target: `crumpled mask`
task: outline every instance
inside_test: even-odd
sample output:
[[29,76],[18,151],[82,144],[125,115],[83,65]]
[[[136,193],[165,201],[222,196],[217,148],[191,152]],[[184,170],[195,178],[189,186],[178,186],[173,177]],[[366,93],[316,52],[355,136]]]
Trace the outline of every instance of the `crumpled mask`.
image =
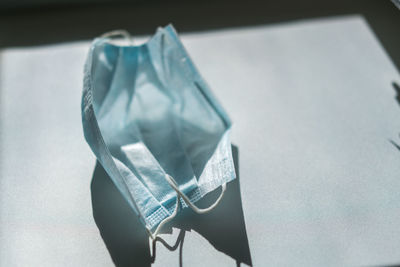
[[[173,218],[178,212],[178,207],[190,207],[198,213],[207,212],[216,206],[221,198],[228,182],[235,178],[231,149],[230,135],[231,123],[226,113],[213,95],[186,52],[172,25],[159,29],[147,43],[140,45],[116,45],[111,37],[115,32],[93,40],[86,62],[82,102],[82,119],[85,138],[92,150],[119,190],[143,223],[151,238],[155,238],[162,225]],[[221,195],[213,205],[205,209],[198,209],[193,203],[222,185]]]

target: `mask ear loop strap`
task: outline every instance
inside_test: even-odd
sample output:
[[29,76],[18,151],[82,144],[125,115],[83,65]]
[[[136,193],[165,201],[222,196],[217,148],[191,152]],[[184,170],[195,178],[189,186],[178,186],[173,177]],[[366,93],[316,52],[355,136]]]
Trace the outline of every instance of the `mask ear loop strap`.
[[115,30],[113,31],[112,31],[105,33],[100,36],[100,38],[110,38],[118,36],[122,36],[123,37],[127,40],[129,40],[129,42],[132,46],[133,44],[133,39],[129,32],[125,30]]
[[176,191],[177,195],[176,202],[176,206],[172,214],[166,218],[162,221],[160,222],[153,235],[149,229],[148,231],[150,236],[154,243],[156,239],[158,234],[161,229],[166,223],[170,221],[177,215],[179,204],[179,197],[181,197],[190,208],[194,211],[199,214],[203,214],[208,212],[214,209],[219,203],[223,197],[224,194],[226,190],[226,183],[222,183],[222,190],[219,196],[215,202],[210,206],[206,208],[201,209],[194,205],[186,195],[182,192],[180,190],[177,183],[176,182],[170,175],[166,174],[165,178],[171,187]]
[[226,190],[226,183],[222,184],[222,190],[219,196],[215,202],[213,204],[206,208],[199,208],[191,202],[187,196],[179,190],[178,185],[176,182],[170,175],[166,174],[166,178],[171,187],[172,187],[176,192],[185,202],[192,210],[199,214],[203,214],[208,212],[215,208],[218,205],[222,198]]

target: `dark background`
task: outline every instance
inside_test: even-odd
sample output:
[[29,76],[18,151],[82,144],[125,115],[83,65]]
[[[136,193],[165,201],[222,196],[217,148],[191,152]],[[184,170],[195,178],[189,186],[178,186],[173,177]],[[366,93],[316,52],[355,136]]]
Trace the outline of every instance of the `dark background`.
[[141,0],[127,1],[95,0],[25,0],[21,1],[3,0],[0,4],[0,47],[9,47],[28,46],[82,40],[90,40],[106,31],[123,28],[129,31],[134,35],[146,34],[151,35],[158,26],[164,26],[169,23],[173,23],[175,27],[180,33],[184,32],[201,31],[224,28],[252,26],[286,22],[295,20],[353,14],[360,14],[364,16],[393,61],[398,69],[400,68],[400,12],[390,0],[337,0],[333,1],[319,0],[275,1],[199,0],[183,1],[179,0],[159,1],[155,0],[145,1]]

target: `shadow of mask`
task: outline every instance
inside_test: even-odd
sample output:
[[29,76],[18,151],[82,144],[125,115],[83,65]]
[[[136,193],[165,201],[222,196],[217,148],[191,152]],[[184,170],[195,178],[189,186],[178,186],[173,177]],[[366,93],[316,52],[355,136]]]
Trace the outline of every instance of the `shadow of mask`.
[[[150,254],[149,238],[137,215],[132,211],[99,162],[97,162],[92,180],[91,187],[93,214],[97,226],[115,265],[120,266],[149,266],[154,262],[156,255],[155,244],[153,244],[153,255]],[[195,231],[208,240],[215,249],[231,257],[236,261],[238,266],[242,263],[252,265],[241,200],[238,154],[237,146],[232,146],[232,152],[237,178],[228,184],[224,197],[216,208],[205,214],[198,214],[187,208],[181,210],[176,218],[164,227],[161,233],[171,233],[173,227],[181,230],[174,246],[169,245],[161,238],[157,238],[157,242],[161,243],[168,249],[172,251],[179,247],[179,262],[182,267],[182,254],[185,231]],[[206,207],[213,203],[220,194],[220,190],[214,190],[196,203],[200,207]]]
[[149,247],[148,235],[137,216],[115,186],[110,178],[99,162],[97,162],[93,175],[91,186],[91,191],[93,216],[102,238],[110,254],[113,261],[116,266],[151,266],[151,257]]

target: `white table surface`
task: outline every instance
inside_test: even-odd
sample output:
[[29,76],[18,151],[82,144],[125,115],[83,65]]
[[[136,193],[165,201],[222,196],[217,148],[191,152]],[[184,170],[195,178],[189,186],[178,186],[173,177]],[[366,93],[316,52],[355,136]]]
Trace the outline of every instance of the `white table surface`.
[[[400,143],[400,107],[395,98],[392,82],[400,83],[400,76],[363,18],[356,16],[350,16],[182,35],[182,39],[194,61],[233,120],[233,142],[238,148],[241,201],[251,259],[254,266],[299,265],[305,266],[372,265],[400,263],[400,152],[389,140]],[[96,161],[83,137],[80,112],[83,66],[89,42],[77,42],[37,47],[3,49],[0,53],[0,266],[113,266],[112,260],[93,217],[90,185]],[[172,252],[157,242],[155,266],[194,266],[236,266],[234,255],[228,255],[216,249],[214,244],[194,229],[185,233],[184,244]],[[208,220],[207,231],[223,228],[220,240],[230,240],[216,247],[235,246],[235,230],[231,231],[229,225],[216,225]],[[229,222],[229,214],[241,217],[240,205],[225,202],[232,209],[221,222]],[[173,234],[162,235],[173,246],[180,230],[174,228]],[[97,197],[99,207],[103,207],[101,190]],[[128,240],[131,233],[121,233]],[[241,238],[239,246],[247,247]],[[141,231],[136,224],[133,231]],[[145,250],[141,256],[149,258]],[[148,242],[141,237],[137,242]]]

